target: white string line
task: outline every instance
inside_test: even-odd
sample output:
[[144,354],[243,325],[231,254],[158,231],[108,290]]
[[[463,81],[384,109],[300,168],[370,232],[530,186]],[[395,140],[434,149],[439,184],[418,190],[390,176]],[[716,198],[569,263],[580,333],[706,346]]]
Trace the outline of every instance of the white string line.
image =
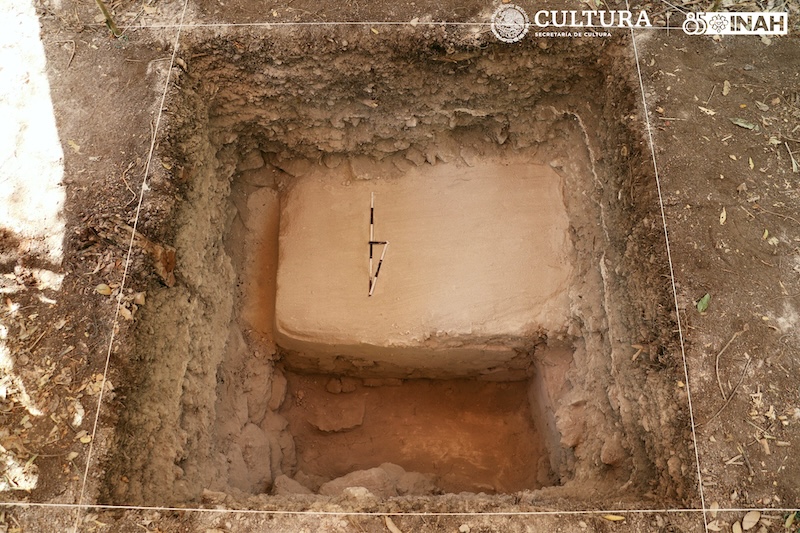
[[[662,513],[667,514],[693,514],[705,512],[700,508],[675,508],[629,509],[571,510],[519,511],[489,511],[483,512],[469,511],[461,512],[453,511],[431,512],[421,511],[413,512],[395,511],[377,512],[355,511],[274,510],[242,509],[206,508],[124,505],[100,504],[43,503],[31,502],[1,502],[0,507],[38,508],[83,509],[178,512],[189,512],[213,514],[275,515],[280,516],[371,516],[378,517],[387,515],[396,516],[556,516],[595,515],[599,514],[638,515]],[[743,507],[739,508],[718,508],[716,513],[746,513],[752,511],[758,511],[765,514],[774,513],[790,513],[800,511],[797,507],[782,508],[756,507]]]
[[[91,439],[87,453],[86,462],[78,500],[78,506],[82,504],[86,488],[102,405],[113,346],[115,341],[123,295],[131,261],[133,248],[145,191],[147,187],[147,182],[163,110],[171,79],[171,75],[178,49],[181,31],[180,24],[177,30],[171,59],[153,130],[149,151],[144,171],[143,181],[141,186],[122,278],[119,289],[112,326],[111,334],[106,356],[100,391],[98,395],[97,409],[94,418]],[[77,533],[81,514],[77,512],[75,529]],[[188,5],[188,0],[185,0],[181,21],[185,15]]]
[[683,10],[682,8],[675,5],[666,0],[661,0],[661,2],[683,13],[684,15],[692,11]]
[[[306,516],[406,516],[557,516],[611,514],[635,514],[639,515],[660,513],[671,514],[688,514],[703,513],[705,509],[697,508],[613,509],[585,510],[509,511],[490,511],[482,512],[470,511],[460,512],[452,511],[448,512],[422,511],[413,512],[395,511],[377,512],[355,511],[271,510],[249,509],[235,509],[191,507],[142,506],[134,505],[50,503],[41,502],[0,502],[0,508],[12,507],[23,508],[91,509],[178,512],[191,512],[211,514],[238,514],[287,516],[291,515]],[[752,511],[758,511],[765,514],[774,513],[790,513],[800,511],[798,507],[779,508],[761,507],[742,507],[738,508],[717,508],[716,513],[746,513]]]
[[688,365],[685,350],[685,345],[676,286],[675,276],[662,192],[654,145],[652,130],[643,80],[638,49],[634,32],[631,29],[631,40],[635,57],[636,67],[640,88],[649,144],[651,152],[662,222],[672,290],[679,336],[680,348],[683,365],[685,385],[690,419],[692,439],[695,457],[698,488],[703,514],[705,531],[708,532],[708,524],[702,476],[693,409],[689,378]]

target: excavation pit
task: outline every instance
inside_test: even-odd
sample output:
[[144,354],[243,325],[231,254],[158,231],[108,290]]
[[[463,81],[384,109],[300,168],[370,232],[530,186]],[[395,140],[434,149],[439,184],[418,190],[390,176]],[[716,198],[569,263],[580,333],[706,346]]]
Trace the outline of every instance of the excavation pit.
[[[306,509],[331,502],[349,509],[456,509],[478,505],[464,493],[478,494],[483,510],[515,505],[588,508],[612,501],[641,506],[690,496],[680,470],[687,460],[680,393],[675,393],[674,341],[666,288],[657,199],[643,140],[625,40],[551,40],[547,46],[520,43],[512,49],[479,32],[428,27],[422,33],[408,28],[386,31],[381,40],[333,29],[279,32],[269,41],[238,33],[222,37],[198,32],[184,48],[187,63],[169,100],[170,119],[160,147],[161,166],[172,170],[152,186],[180,199],[168,208],[178,259],[175,288],[154,289],[138,325],[138,360],[129,362],[130,384],[103,497],[116,503],[180,504],[193,501],[268,509]],[[632,345],[646,347],[633,359]],[[298,54],[296,42],[310,43]]]

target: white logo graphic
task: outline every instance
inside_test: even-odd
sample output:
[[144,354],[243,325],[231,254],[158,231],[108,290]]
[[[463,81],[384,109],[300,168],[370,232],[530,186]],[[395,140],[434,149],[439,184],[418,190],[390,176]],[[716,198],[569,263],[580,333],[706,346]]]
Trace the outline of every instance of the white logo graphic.
[[491,23],[491,29],[496,38],[507,43],[512,43],[520,41],[527,33],[529,29],[529,21],[527,13],[521,8],[513,4],[507,4],[498,8],[492,16]]
[[682,26],[684,32],[689,35],[786,35],[788,31],[788,13],[764,12],[699,12],[697,13],[687,13],[686,18]]

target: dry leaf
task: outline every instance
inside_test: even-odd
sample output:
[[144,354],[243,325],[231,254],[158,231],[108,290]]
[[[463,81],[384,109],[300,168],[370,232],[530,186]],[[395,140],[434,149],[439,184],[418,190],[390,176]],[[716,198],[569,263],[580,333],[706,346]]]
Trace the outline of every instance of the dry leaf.
[[726,221],[727,217],[727,215],[725,207],[723,207],[719,217],[719,221],[720,225],[724,225]]
[[717,501],[715,501],[711,503],[709,510],[712,518],[716,520],[718,512],[719,508],[719,505]]
[[756,101],[756,105],[758,108],[760,110],[765,112],[769,110],[770,109],[768,105],[762,102],[758,101]]
[[601,516],[606,520],[614,522],[618,522],[626,520],[624,516],[610,514],[606,514]]
[[759,511],[754,510],[747,513],[744,517],[742,521],[742,529],[746,531],[754,527],[758,522],[760,520],[761,514]]
[[710,531],[719,531],[723,530],[718,520],[715,519],[713,520],[707,524],[707,529]]
[[723,84],[723,87],[722,92],[723,96],[727,96],[730,92],[731,89],[731,85],[729,81],[725,80]]
[[730,118],[729,120],[734,124],[740,127],[751,130],[758,130],[758,125],[741,118]]
[[716,114],[716,111],[715,111],[711,109],[700,106],[697,107],[704,113],[710,116],[712,116]]
[[98,294],[105,295],[107,296],[112,294],[112,290],[110,286],[106,284],[102,283],[96,286],[95,290]]
[[90,443],[92,439],[93,438],[89,435],[85,435],[79,439],[81,443],[86,444]]
[[754,168],[754,163],[752,159],[753,158],[748,158],[748,164],[750,169],[753,170]]
[[402,531],[395,525],[393,521],[389,516],[385,516],[385,523],[387,527],[391,533],[402,533]]
[[742,527],[739,521],[737,521],[732,525],[732,529],[731,527],[733,533],[742,533]]
[[124,319],[130,321],[134,320],[133,319],[133,314],[128,308],[124,306],[120,306],[119,311],[120,316]]
[[80,153],[80,146],[76,142],[72,140],[68,140],[67,142],[70,147],[76,153]]

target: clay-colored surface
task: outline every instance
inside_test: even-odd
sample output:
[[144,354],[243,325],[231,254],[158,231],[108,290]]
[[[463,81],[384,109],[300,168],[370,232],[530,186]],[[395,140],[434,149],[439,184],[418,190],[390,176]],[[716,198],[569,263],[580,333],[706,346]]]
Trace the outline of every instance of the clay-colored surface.
[[[438,165],[415,168],[396,180],[349,181],[345,164],[334,171],[323,169],[299,179],[282,202],[276,317],[279,343],[285,348],[324,360],[337,355],[409,368],[435,368],[462,373],[503,365],[538,332],[560,332],[565,328],[569,307],[566,291],[570,278],[568,222],[562,194],[562,180],[550,167],[516,161],[481,162],[475,166]],[[368,250],[370,194],[375,192],[375,239],[391,242],[372,297],[368,297],[369,273]],[[375,268],[383,247],[375,246]]]
[[[359,383],[353,392],[333,394],[325,390],[330,377],[289,374],[289,396],[280,413],[287,418],[297,449],[297,470],[331,479],[356,470],[372,468],[386,462],[395,463],[410,471],[436,475],[436,486],[447,492],[509,492],[540,487],[550,483],[547,456],[542,437],[535,428],[525,382],[490,383],[473,380],[408,380],[393,386],[368,387]],[[335,432],[320,432],[315,425],[326,417],[336,418],[341,407],[355,402],[364,404],[363,423],[351,429]]]

